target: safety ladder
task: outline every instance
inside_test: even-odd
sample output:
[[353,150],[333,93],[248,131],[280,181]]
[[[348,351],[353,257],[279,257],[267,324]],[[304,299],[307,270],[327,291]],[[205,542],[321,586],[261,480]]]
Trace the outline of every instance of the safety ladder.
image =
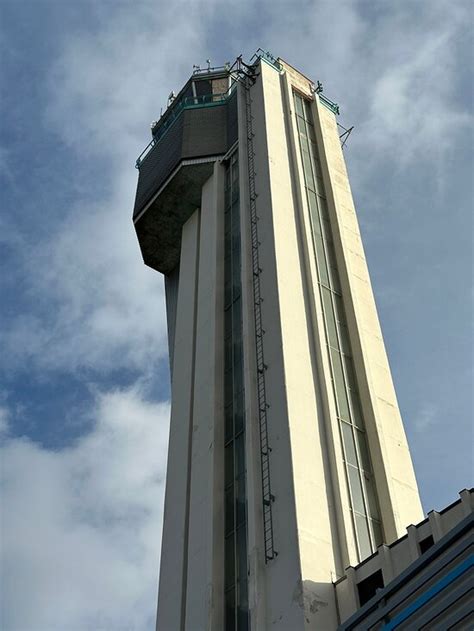
[[271,489],[270,470],[270,457],[271,447],[269,446],[267,424],[267,411],[270,406],[267,402],[266,392],[265,373],[267,369],[264,358],[264,338],[265,332],[262,325],[261,307],[263,300],[261,296],[261,285],[260,281],[262,270],[259,264],[258,216],[256,202],[257,196],[255,184],[255,168],[254,135],[253,131],[250,87],[255,81],[255,77],[250,74],[245,77],[244,85],[246,109],[246,121],[248,164],[249,198],[251,233],[252,269],[255,333],[257,379],[257,397],[260,441],[261,470],[263,505],[263,519],[265,563],[275,558],[278,554],[274,546],[272,510],[272,505],[275,499]]

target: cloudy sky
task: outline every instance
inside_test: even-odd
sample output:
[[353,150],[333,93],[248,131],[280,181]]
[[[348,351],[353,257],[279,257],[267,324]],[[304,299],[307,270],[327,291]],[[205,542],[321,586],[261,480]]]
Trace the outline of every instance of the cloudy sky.
[[0,140],[1,348],[0,422],[1,448],[1,627],[6,631],[152,630],[155,611],[169,412],[169,385],[162,278],[142,264],[131,221],[137,174],[133,162],[149,139],[149,123],[157,117],[171,89],[177,91],[191,74],[193,64],[210,59],[217,65],[243,53],[248,59],[260,45],[324,84],[326,94],[341,105],[340,123],[355,126],[346,155],[382,325],[425,509],[441,508],[472,482],[472,147],[472,4],[463,0],[336,1],[175,1],[0,0],[1,112]]

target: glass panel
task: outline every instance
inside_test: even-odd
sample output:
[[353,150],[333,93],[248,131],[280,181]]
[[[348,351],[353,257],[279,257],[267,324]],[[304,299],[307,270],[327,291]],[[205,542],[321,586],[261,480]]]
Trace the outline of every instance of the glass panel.
[[225,408],[225,441],[226,443],[232,438],[233,434],[233,412],[232,403]]
[[239,193],[239,189],[237,184],[234,184],[233,188],[232,189],[232,193],[231,198],[232,202],[236,208],[233,212],[235,214],[236,210],[237,212],[239,207],[238,205]]
[[319,195],[318,194],[317,198],[320,211],[322,217],[329,220],[329,214],[326,200],[323,196]]
[[358,537],[358,541],[361,558],[361,560],[368,557],[372,554],[372,549],[370,541],[368,527],[367,522],[365,517],[361,515],[355,514],[356,528]]
[[236,476],[245,472],[245,455],[244,451],[245,443],[244,433],[241,433],[235,440],[235,470]]
[[304,115],[306,120],[308,121],[312,121],[312,115],[311,106],[311,102],[305,99],[304,100]]
[[375,492],[374,483],[373,477],[369,474],[367,472],[363,472],[363,476],[365,487],[367,497],[369,506],[369,513],[370,517],[377,519],[379,518],[379,514]]
[[234,297],[234,302],[232,306],[233,317],[232,320],[232,331],[234,336],[241,337],[241,328],[242,324],[241,319],[241,302],[240,297]]
[[327,328],[328,340],[329,345],[337,349],[339,346],[336,329],[336,325],[334,317],[333,309],[330,290],[322,287],[323,304]]
[[246,509],[245,486],[245,481],[244,474],[240,475],[235,482],[236,496],[236,526],[243,524],[245,524],[246,516]]
[[338,405],[338,413],[341,418],[349,422],[350,422],[350,417],[347,396],[343,378],[341,358],[339,352],[331,348],[330,350],[333,368],[333,375],[336,393],[336,397]]
[[297,113],[299,116],[304,117],[303,104],[302,98],[297,95],[295,95],[295,105]]
[[225,224],[224,235],[225,239],[224,243],[225,247],[225,252],[228,253],[229,249],[229,242],[231,238],[230,221],[230,213],[227,209],[224,214]]
[[[238,565],[237,572],[237,576],[239,580],[246,579],[247,573],[247,548],[245,527],[241,527],[237,529],[237,561]],[[240,590],[240,596],[242,596],[242,590]],[[240,602],[242,600],[239,598]]]
[[317,176],[315,179],[316,188],[315,189],[318,194],[323,195],[325,194],[324,190],[324,186],[323,181],[321,177]]
[[[334,246],[331,237],[326,238],[326,247],[328,264],[330,267],[337,268]],[[324,220],[323,224],[323,228],[328,235],[328,230],[330,229],[328,225],[328,221]]]
[[225,174],[225,189],[226,191],[229,190],[230,186],[230,173],[229,169],[226,169]]
[[338,295],[337,294],[335,298],[336,310],[336,317],[339,322],[343,325],[346,325],[346,322],[344,308],[342,297]]
[[233,387],[232,386],[232,370],[230,369],[224,373],[224,399],[226,402],[232,400]]
[[[318,156],[317,155],[317,151],[315,142],[311,141],[310,142],[310,151],[313,162],[313,166],[315,174],[320,177],[321,171],[321,167]],[[323,194],[322,190],[319,194]]]
[[354,425],[364,431],[365,427],[364,420],[360,403],[360,399],[357,391],[349,390],[350,395],[352,411],[352,421]]
[[233,531],[234,527],[234,487],[230,486],[225,493],[225,533],[229,533]]
[[234,234],[239,232],[240,227],[239,204],[239,200],[235,200],[232,205],[231,220],[231,225],[232,233]]
[[367,442],[367,438],[366,433],[356,429],[356,435],[358,448],[361,462],[360,465],[365,471],[370,472],[371,470],[368,448]]
[[339,275],[336,267],[333,266],[329,269],[331,281],[331,286],[334,291],[339,293],[343,293],[342,292]]
[[319,274],[320,278],[320,282],[328,286],[329,286],[329,280],[328,273],[323,245],[321,235],[316,233],[314,234],[314,238],[316,249],[316,254]]
[[235,589],[233,588],[226,592],[225,597],[225,631],[232,631],[235,627]]
[[244,423],[243,395],[235,397],[234,402],[234,414],[235,430],[235,434],[237,434],[243,430]]
[[350,487],[352,495],[352,505],[354,510],[360,513],[365,515],[365,508],[363,498],[362,489],[359,470],[353,466],[347,465],[348,474]]
[[224,290],[224,305],[226,309],[231,305],[232,297],[232,285],[230,279],[225,281]]
[[319,234],[321,234],[320,222],[319,221],[318,210],[316,198],[316,194],[312,191],[308,189],[307,192],[308,201],[313,230]]
[[296,117],[298,130],[300,134],[304,137],[306,136],[306,128],[305,124],[304,119],[299,116]]
[[238,265],[240,268],[240,234],[235,234],[235,232],[232,236],[232,256],[233,258],[232,265]]
[[358,466],[354,439],[352,428],[349,424],[342,422],[340,424],[342,433],[344,449],[346,462],[355,466]]
[[334,250],[329,248],[328,245],[331,244],[332,246],[332,233],[329,222],[327,218],[322,217],[323,236],[324,236],[328,252],[328,264],[335,266],[335,261]]
[[[232,367],[232,339],[231,335],[229,335],[225,338],[224,343],[224,351],[225,355],[224,359],[225,363],[225,368],[227,369]],[[229,312],[230,314],[230,309]],[[226,402],[227,404],[227,399]]]
[[233,376],[233,386],[234,398],[242,392],[243,388],[243,373],[241,361],[235,364]]
[[234,393],[234,397],[242,390],[243,386],[243,374],[241,358],[242,358],[242,340],[240,334],[239,337],[235,336],[233,341],[234,365],[233,369]]
[[230,307],[225,308],[224,317],[224,325],[225,335],[229,336],[230,334],[231,336],[232,326],[232,312]]
[[[352,355],[351,350],[349,336],[347,326],[339,322],[339,331],[340,335],[342,352],[348,355]],[[338,297],[336,293],[335,295],[336,299],[336,304]],[[336,317],[337,319],[337,314]]]
[[[249,627],[248,614],[248,609],[239,605],[237,609],[237,631],[248,631]],[[246,592],[247,584],[245,581],[242,585],[242,589]]]
[[238,180],[238,163],[236,160],[233,165],[232,163],[232,185],[236,184]]
[[307,148],[305,150],[304,145],[308,143],[304,141],[302,143],[302,158],[304,171],[304,175],[306,180],[306,186],[312,190],[316,190],[314,183],[310,156],[309,152]]
[[347,382],[348,387],[353,390],[357,390],[357,386],[356,384],[352,358],[344,355],[343,359]]
[[232,484],[234,479],[234,468],[233,447],[233,443],[229,443],[225,448],[225,478],[224,482],[226,487]]
[[231,264],[231,258],[230,253],[225,257],[224,262],[224,274],[225,282],[227,282],[231,277],[231,271],[232,273]]
[[[231,208],[225,213],[225,271],[224,301],[226,306],[224,328],[224,362],[225,414],[225,438],[229,443],[225,449],[225,531],[227,535],[225,543],[225,584],[227,588],[225,622],[227,630],[234,631],[238,628],[246,629],[245,624],[248,617],[243,610],[247,609],[246,527],[245,446],[243,396],[243,376],[241,292],[241,250],[238,169],[237,153],[230,157],[230,164],[226,173],[226,205]],[[234,533],[237,523],[241,524],[241,532],[244,539],[244,547],[241,558],[241,585],[237,584],[235,534],[228,535]]]
[[380,546],[383,542],[383,537],[382,530],[380,522],[371,519],[371,523],[374,541],[375,542],[375,546]]
[[[240,267],[234,266],[233,269],[232,287],[233,295],[233,300],[240,296],[240,290],[241,286],[240,277]],[[240,319],[240,314],[239,317]]]

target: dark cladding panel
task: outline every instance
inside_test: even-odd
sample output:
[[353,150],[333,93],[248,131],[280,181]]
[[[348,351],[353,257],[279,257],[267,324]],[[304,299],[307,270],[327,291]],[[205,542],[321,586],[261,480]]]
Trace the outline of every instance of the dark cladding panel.
[[199,80],[196,80],[195,83],[196,94],[198,97],[201,96],[212,94],[212,85],[211,80],[207,79],[203,79]]
[[184,119],[183,132],[183,147],[182,158],[192,158],[209,156],[222,154],[226,152],[227,147],[226,136],[226,104],[221,104],[204,108],[188,109],[183,112]]
[[232,94],[227,103],[227,147],[228,149],[237,141],[238,137],[238,125],[237,102],[237,90],[234,90],[233,94]]
[[[161,137],[140,164],[138,184],[134,212],[134,223],[145,263],[164,274],[171,274],[179,262],[182,225],[201,203],[201,188],[206,179],[211,176],[215,159],[227,153],[238,137],[236,89],[225,101],[207,101],[200,106],[195,105],[193,101],[184,108],[175,110],[175,120],[168,129],[161,127]],[[160,137],[159,122],[155,134]]]
[[182,158],[183,118],[179,117],[174,123],[163,137],[150,152],[143,161],[140,167],[136,198],[134,212],[134,216],[140,211],[169,176],[176,167]]
[[173,271],[166,275],[165,276],[166,307],[168,336],[169,355],[171,379],[172,381],[173,375],[174,346],[176,322],[177,305],[179,281],[179,263]]
[[228,146],[227,139],[228,118],[227,113],[227,106],[225,102],[221,104],[198,108],[185,109],[143,160],[139,168],[139,177],[134,212],[134,218],[141,211],[176,168],[181,160],[207,157],[225,154]]

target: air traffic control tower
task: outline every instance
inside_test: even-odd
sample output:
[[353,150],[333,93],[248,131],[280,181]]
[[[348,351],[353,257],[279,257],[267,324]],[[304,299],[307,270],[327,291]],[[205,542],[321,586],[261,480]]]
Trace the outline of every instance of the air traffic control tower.
[[157,623],[158,631],[203,630],[224,631],[317,631],[337,628],[336,583],[346,570],[373,554],[382,543],[392,543],[423,518],[415,476],[389,368],[336,123],[337,108],[311,80],[280,59],[260,51],[248,62],[195,71],[152,130],[152,141],[137,161],[139,176],[133,220],[145,263],[165,276],[172,401]]

